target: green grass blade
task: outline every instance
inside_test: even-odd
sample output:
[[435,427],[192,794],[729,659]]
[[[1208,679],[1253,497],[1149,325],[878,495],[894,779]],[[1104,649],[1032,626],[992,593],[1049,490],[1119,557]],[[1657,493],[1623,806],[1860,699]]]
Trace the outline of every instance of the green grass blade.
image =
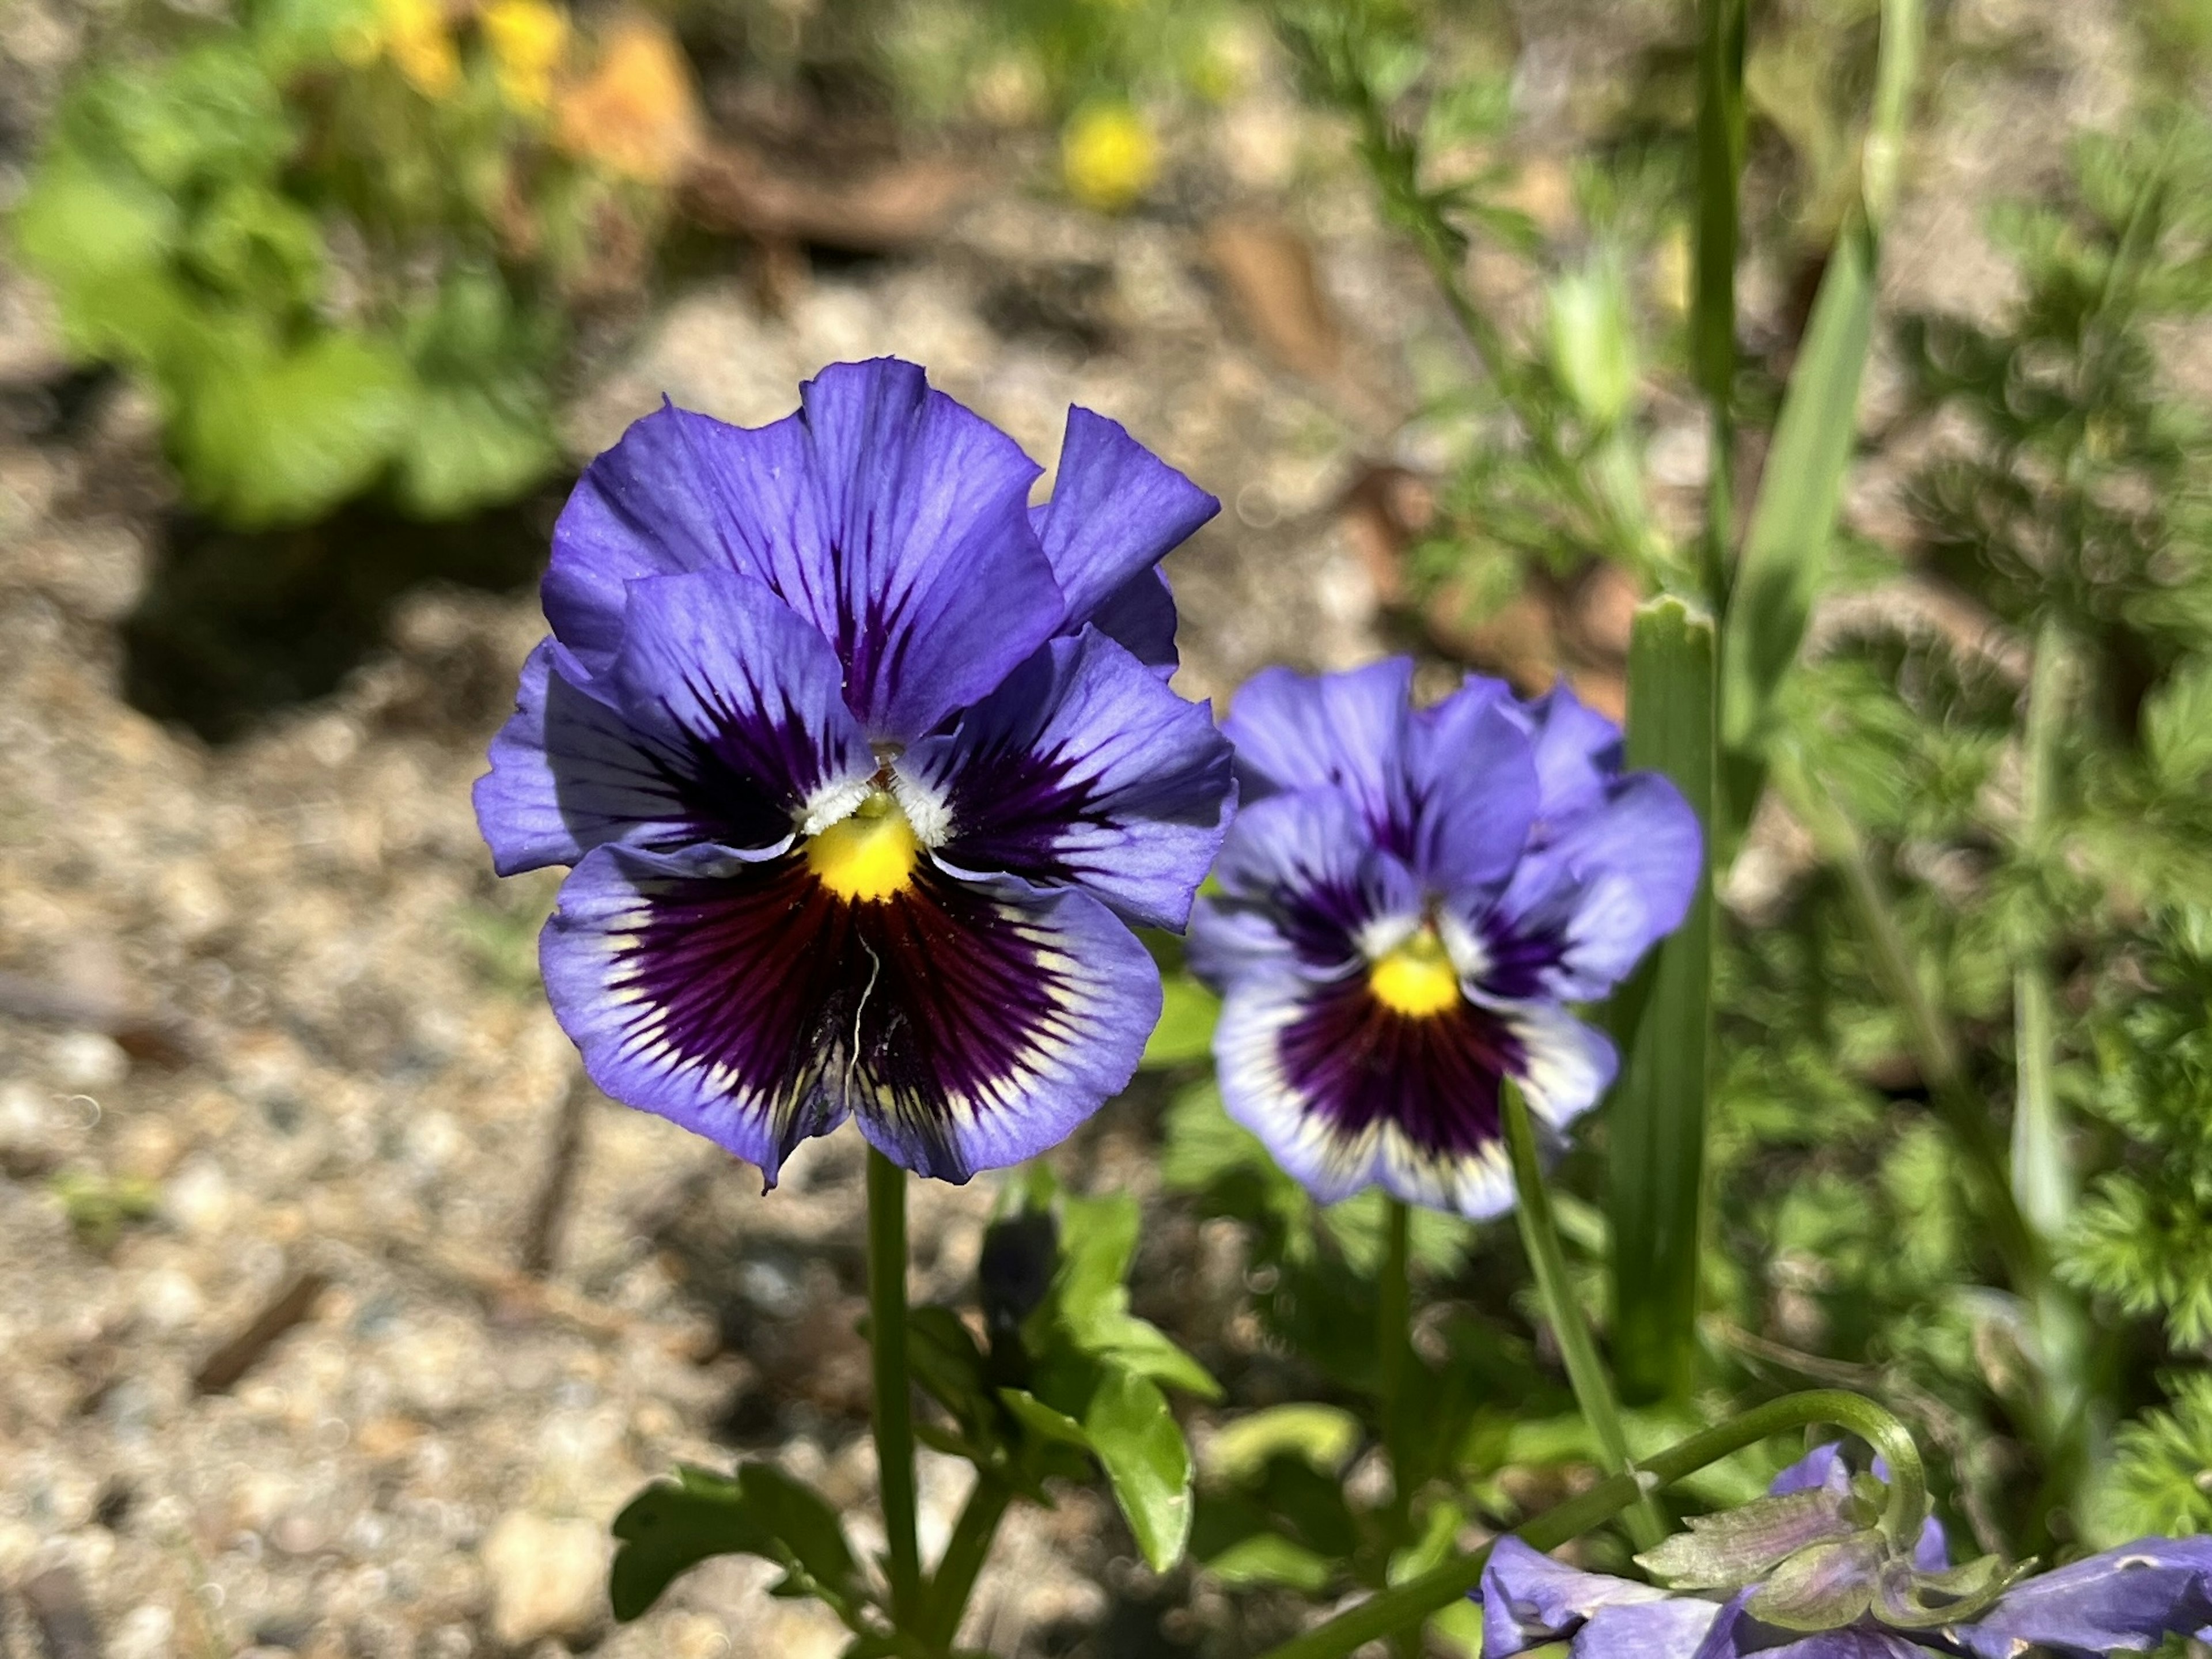
[[1692,372],[1711,411],[1711,459],[1702,573],[1709,601],[1718,610],[1725,607],[1729,580],[1729,552],[1734,538],[1734,386],[1737,369],[1735,275],[1739,236],[1739,186],[1745,151],[1745,119],[1742,82],[1745,34],[1744,0],[1701,0],[1697,126],[1697,208],[1693,302],[1690,330]]
[[1674,781],[1706,828],[1706,878],[1683,927],[1662,943],[1624,991],[1613,1011],[1625,1065],[1607,1111],[1615,1370],[1623,1397],[1638,1404],[1674,1393],[1687,1383],[1698,1305],[1711,1006],[1712,909],[1710,874],[1716,779],[1716,637],[1711,621],[1669,597],[1647,603],[1636,616],[1631,642],[1626,754],[1631,767],[1662,771]]
[[1826,268],[1768,452],[1764,476],[1730,594],[1723,638],[1721,733],[1728,760],[1724,781],[1730,827],[1738,829],[1749,817],[1764,776],[1759,753],[1774,694],[1796,658],[1822,580],[1855,438],[1858,393],[1873,330],[1879,231],[1895,198],[1904,136],[1923,35],[1923,0],[1881,0],[1881,33],[1875,99],[1863,151],[1860,205],[1845,221]]
[[[1831,256],[1770,447],[1761,487],[1735,574],[1727,621],[1721,733],[1732,758],[1754,756],[1774,694],[1796,656],[1822,579],[1855,439],[1858,392],[1871,337],[1875,296],[1874,238],[1863,220],[1847,225]],[[1740,819],[1747,814],[1752,799],[1736,792],[1731,777],[1731,802]]]

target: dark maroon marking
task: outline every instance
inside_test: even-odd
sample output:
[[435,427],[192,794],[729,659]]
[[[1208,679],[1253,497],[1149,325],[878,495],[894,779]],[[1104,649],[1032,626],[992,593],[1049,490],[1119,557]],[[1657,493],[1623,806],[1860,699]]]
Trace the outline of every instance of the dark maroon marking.
[[1472,1153],[1502,1139],[1498,1085],[1504,1074],[1518,1072],[1526,1060],[1522,1044],[1493,1012],[1463,1000],[1455,1010],[1419,1018],[1398,1013],[1374,997],[1363,979],[1319,988],[1277,1040],[1285,1077],[1336,1132],[1352,1139],[1379,1121],[1393,1123],[1422,1152],[1450,1158]]
[[787,1152],[842,1095],[848,1067],[854,1085],[853,1102],[890,1126],[921,1172],[957,1182],[971,1173],[953,1137],[948,1098],[1012,1076],[1054,1005],[1040,993],[1053,983],[1033,945],[1018,934],[998,903],[923,866],[908,890],[882,903],[849,903],[830,894],[796,854],[725,878],[658,882],[647,893],[649,913],[633,949],[620,957],[614,989],[635,988],[665,1014],[658,1031],[684,1058],[726,1065],[775,1099],[794,1095],[799,1108],[780,1132]]

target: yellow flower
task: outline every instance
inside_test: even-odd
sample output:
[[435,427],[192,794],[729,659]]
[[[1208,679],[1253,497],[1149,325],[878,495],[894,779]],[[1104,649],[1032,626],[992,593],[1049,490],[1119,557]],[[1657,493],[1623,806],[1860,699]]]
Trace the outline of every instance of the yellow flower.
[[1078,112],[1064,131],[1061,147],[1062,173],[1068,188],[1078,200],[1100,211],[1118,212],[1133,204],[1152,184],[1158,168],[1158,144],[1151,127],[1143,116],[1124,104],[1091,105]]
[[589,78],[561,94],[556,112],[556,139],[562,150],[621,175],[653,184],[669,184],[690,155],[697,139],[698,120],[691,81],[682,53],[665,29],[649,19],[635,16],[617,25],[605,41],[599,65]]
[[441,5],[434,0],[379,0],[385,52],[404,78],[424,95],[435,99],[450,94],[460,82],[460,63]]
[[533,112],[547,110],[552,101],[554,74],[564,54],[569,33],[567,14],[547,0],[493,0],[481,14],[481,23],[502,94],[513,107]]

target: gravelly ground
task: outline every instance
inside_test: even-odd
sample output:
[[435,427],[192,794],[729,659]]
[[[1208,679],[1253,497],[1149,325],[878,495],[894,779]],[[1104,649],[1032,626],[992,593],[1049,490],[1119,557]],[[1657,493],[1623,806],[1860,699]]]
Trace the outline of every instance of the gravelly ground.
[[[576,1064],[529,980],[530,939],[554,884],[493,879],[466,797],[539,622],[532,599],[426,588],[394,611],[386,643],[325,699],[276,713],[221,749],[148,719],[122,700],[118,627],[145,587],[168,500],[143,405],[111,387],[58,422],[40,392],[60,367],[38,297],[1,267],[0,476],[0,972],[78,1009],[74,1020],[0,1018],[0,1651],[38,1652],[28,1597],[66,1565],[115,1659],[240,1652],[437,1656],[485,1652],[799,1656],[836,1652],[836,1627],[763,1591],[763,1570],[723,1562],[691,1575],[641,1624],[608,1634],[600,1602],[606,1520],[642,1481],[680,1458],[726,1465],[738,1445],[773,1454],[852,1507],[860,1542],[873,1480],[857,1337],[859,1158],[850,1133],[803,1151],[771,1199],[719,1154],[658,1121],[587,1098],[580,1179],[544,1282],[514,1269]],[[1222,496],[1228,510],[1170,563],[1186,614],[1184,689],[1218,697],[1265,661],[1341,666],[1382,648],[1371,580],[1333,511],[1364,458],[1423,459],[1395,434],[1425,353],[1449,350],[1412,269],[1373,228],[1354,190],[1330,186],[1294,200],[1345,334],[1340,373],[1302,380],[1262,351],[1213,270],[1201,222],[1172,212],[1109,225],[1006,187],[923,252],[815,276],[772,315],[735,276],[684,297],[569,411],[571,448],[587,456],[660,397],[749,423],[784,413],[799,378],[829,360],[897,350],[1049,459],[1069,401],[1106,410]],[[1111,1511],[1081,1493],[1009,1524],[967,1635],[1001,1654],[1164,1651]],[[1908,211],[1896,280],[1912,298],[1973,304],[1996,278],[1961,284],[1974,198],[2023,179],[1990,163],[1977,113],[1928,159],[1944,186]],[[971,1267],[991,1182],[915,1193],[916,1295],[951,1295]],[[222,1392],[196,1392],[195,1371],[304,1273],[328,1281],[309,1315]],[[1077,1182],[1145,1189],[1141,1115],[1114,1107],[1063,1158]],[[1268,188],[1269,146],[1297,131],[1279,88],[1209,133],[1227,174]],[[0,38],[8,89],[41,91],[71,46],[66,14],[19,7]],[[943,1537],[963,1473],[925,1459],[925,1548]],[[2060,64],[2098,61],[2093,13],[2056,8]],[[2053,70],[2066,108],[2095,115],[2104,82]]]

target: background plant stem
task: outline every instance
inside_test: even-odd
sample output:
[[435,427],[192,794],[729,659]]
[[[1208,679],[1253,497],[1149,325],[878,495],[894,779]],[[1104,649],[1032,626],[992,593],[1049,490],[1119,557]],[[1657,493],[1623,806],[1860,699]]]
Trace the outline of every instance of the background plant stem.
[[867,1155],[868,1265],[873,1395],[873,1422],[892,1615],[901,1629],[913,1628],[921,1612],[906,1305],[905,1171],[872,1146]]
[[[1384,1447],[1392,1465],[1393,1492],[1389,1511],[1391,1543],[1394,1549],[1406,1541],[1412,1503],[1411,1461],[1405,1455],[1406,1431],[1401,1394],[1409,1353],[1410,1286],[1409,1278],[1410,1211],[1403,1201],[1392,1197],[1386,1200],[1384,1253],[1378,1285],[1376,1342],[1378,1411]],[[1400,1659],[1419,1659],[1421,1638],[1419,1623],[1394,1634],[1391,1646]]]
[[948,1650],[956,1636],[975,1582],[1013,1493],[1006,1486],[986,1476],[980,1476],[957,1522],[930,1585],[921,1636],[934,1648]]
[[[1632,1468],[1620,1407],[1610,1378],[1568,1279],[1565,1259],[1549,1204],[1529,1115],[1518,1090],[1508,1080],[1500,1085],[1504,1119],[1518,1195],[1517,1216],[1539,1293],[1552,1323],[1577,1403],[1599,1443],[1608,1474],[1620,1474]],[[1644,1493],[1628,1513],[1628,1528],[1638,1550],[1654,1547],[1666,1534],[1667,1526],[1652,1497]]]

